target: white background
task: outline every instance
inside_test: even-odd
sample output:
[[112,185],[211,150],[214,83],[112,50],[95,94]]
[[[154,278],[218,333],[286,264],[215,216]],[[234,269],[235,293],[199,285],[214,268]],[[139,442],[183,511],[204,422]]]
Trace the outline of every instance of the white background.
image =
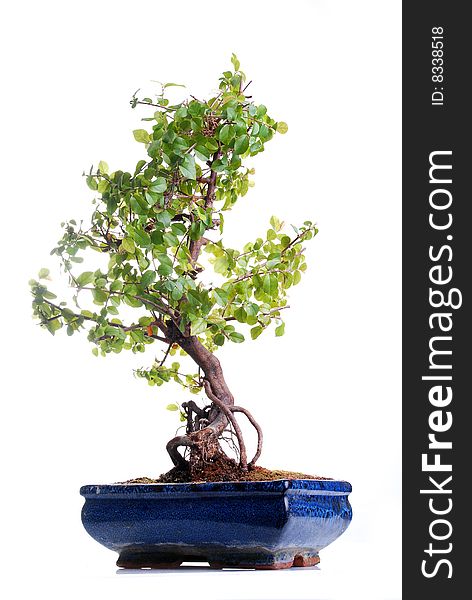
[[[302,1],[177,2],[65,1],[11,2],[2,19],[2,194],[2,464],[2,583],[11,598],[183,597],[190,592],[193,598],[394,599],[400,596],[400,2]],[[322,552],[320,568],[279,572],[219,572],[189,568],[181,572],[116,574],[115,555],[89,538],[80,524],[80,484],[113,482],[141,475],[155,476],[171,467],[163,447],[176,428],[176,415],[163,409],[167,403],[184,398],[171,384],[157,390],[132,377],[132,368],[152,362],[155,346],[144,357],[125,354],[97,360],[85,338],[52,337],[31,321],[27,281],[43,266],[57,268],[48,252],[60,236],[60,220],[88,214],[91,196],[80,173],[103,158],[112,169],[133,167],[144,148],[133,141],[131,131],[141,126],[139,113],[127,104],[136,88],[153,91],[151,80],[184,82],[195,96],[208,97],[234,50],[248,75],[255,100],[266,104],[272,117],[289,123],[289,134],[277,137],[255,161],[256,185],[227,217],[228,243],[237,247],[265,232],[271,213],[294,224],[309,218],[317,222],[321,233],[307,246],[309,268],[301,284],[292,290],[283,339],[267,332],[256,341],[224,348],[220,353],[227,379],[239,403],[247,406],[264,426],[266,442],[260,464],[345,479],[352,483],[353,523],[343,537]]]

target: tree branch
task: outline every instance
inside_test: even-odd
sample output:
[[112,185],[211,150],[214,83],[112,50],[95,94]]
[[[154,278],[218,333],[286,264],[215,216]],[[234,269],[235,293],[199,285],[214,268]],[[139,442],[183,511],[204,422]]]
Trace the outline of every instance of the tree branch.
[[[267,313],[262,313],[266,315],[270,315],[280,311],[286,309],[290,308],[290,305],[285,305],[285,306],[273,308]],[[237,320],[236,317],[232,316],[230,317],[225,317],[226,322],[227,321],[230,321]]]
[[[211,163],[209,163],[210,169],[210,175],[208,179],[207,188],[205,196],[205,201],[204,205],[205,209],[212,208],[216,190],[217,173],[211,168],[214,162],[221,157],[221,152],[219,148],[213,155]],[[191,240],[189,247],[191,261],[194,266],[196,264],[202,245],[203,245],[202,238],[197,239],[199,240]]]
[[[126,325],[121,324],[110,321],[106,321],[106,325],[122,330],[126,332],[135,330],[146,329],[146,327],[138,324]],[[62,307],[55,304],[46,299],[43,299],[44,302],[60,312],[60,313],[41,322],[49,322],[59,318],[64,318]],[[98,320],[88,316],[76,313],[67,309],[76,320],[80,319],[98,324],[100,324]],[[147,335],[150,337],[170,344],[170,339],[155,335]],[[155,325],[159,327],[164,324],[158,318],[150,325]],[[112,336],[102,336],[99,340],[110,338]]]

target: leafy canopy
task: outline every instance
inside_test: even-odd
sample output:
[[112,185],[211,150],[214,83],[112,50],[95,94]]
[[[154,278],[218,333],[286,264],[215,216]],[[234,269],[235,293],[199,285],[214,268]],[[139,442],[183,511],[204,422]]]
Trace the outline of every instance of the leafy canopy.
[[[165,365],[167,357],[175,355],[179,347],[162,333],[166,323],[174,324],[183,335],[196,335],[211,353],[227,342],[240,343],[245,340],[244,328],[254,340],[274,322],[276,337],[284,334],[282,310],[287,307],[287,290],[298,283],[306,268],[303,243],[317,233],[316,227],[309,221],[287,234],[281,221],[273,215],[266,234],[238,249],[226,247],[223,239],[225,215],[252,184],[249,178],[255,171],[244,165],[245,160],[262,152],[276,132],[286,133],[287,125],[270,117],[265,105],[254,103],[246,93],[246,78],[233,54],[233,70],[224,72],[220,78],[219,92],[207,101],[192,98],[172,105],[166,95],[173,83],[164,84],[156,99],[132,97],[131,106],[144,105],[152,109],[152,115],[143,119],[149,126],[133,131],[135,140],[143,145],[145,157],[130,171],[111,171],[103,160],[86,177],[87,186],[96,193],[90,221],[86,226],[73,220],[63,223],[63,235],[51,253],[58,256],[74,293],[74,307],[59,301],[47,287],[48,269],[41,269],[38,280],[31,281],[34,315],[51,334],[64,327],[69,336],[86,328],[96,356],[128,350],[143,352],[148,345],[159,342],[168,344],[164,359],[136,372],[154,386],[173,380],[195,392],[201,390],[201,380],[196,373],[181,373],[179,361]],[[107,269],[80,272],[83,254],[94,251],[108,257]],[[203,262],[209,262],[222,281],[217,286],[202,282]],[[126,323],[123,316],[130,313],[128,306],[134,309],[135,319]]]

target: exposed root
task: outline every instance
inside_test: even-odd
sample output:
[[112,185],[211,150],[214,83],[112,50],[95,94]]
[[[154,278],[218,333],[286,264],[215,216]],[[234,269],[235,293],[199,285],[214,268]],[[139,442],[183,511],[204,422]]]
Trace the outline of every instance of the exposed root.
[[233,427],[237,438],[240,452],[240,465],[243,471],[246,471],[248,467],[247,462],[247,453],[241,429],[232,411],[232,407],[227,407],[224,403],[220,401],[212,391],[210,383],[208,380],[204,380],[204,385],[206,393],[209,398],[224,414]]
[[253,458],[248,464],[248,468],[254,466],[261,454],[262,449],[263,437],[262,429],[255,420],[251,413],[246,409],[242,407],[237,406],[230,407],[231,412],[240,412],[245,415],[256,430],[258,436],[257,447],[256,453]]
[[184,446],[189,448],[191,453],[192,461],[200,461],[207,462],[213,460],[215,456],[221,452],[218,441],[218,436],[208,427],[182,436],[177,436],[168,442],[166,448],[174,464],[177,468],[184,469],[188,469],[188,461],[178,452],[178,448]]
[[188,435],[184,435],[182,436],[177,436],[171,439],[166,445],[166,449],[174,465],[179,468],[185,469],[187,465],[187,460],[178,452],[178,448],[183,446],[190,447],[194,444]]
[[[211,401],[212,405],[201,409],[194,401],[184,402],[183,407],[187,413],[187,431],[185,435],[177,436],[168,442],[167,449],[173,463],[178,470],[198,472],[206,465],[217,460],[222,461],[221,457],[230,460],[222,450],[218,440],[224,440],[229,443],[239,460],[239,468],[243,472],[253,468],[261,453],[263,438],[262,430],[250,412],[245,408],[238,406],[228,406],[221,402],[213,392],[210,383],[205,379],[204,386],[208,397]],[[241,429],[235,417],[236,412],[244,414],[257,432],[257,446],[256,453],[248,464],[246,447]],[[229,426],[230,433],[236,437],[237,445],[233,442],[232,437],[228,438],[223,435],[225,429]],[[208,418],[216,406],[217,410],[213,420],[209,422]],[[184,446],[187,451],[183,456],[177,449]],[[219,424],[216,430],[213,425],[217,419]],[[221,412],[226,419],[221,419]],[[188,454],[188,460],[184,455]]]

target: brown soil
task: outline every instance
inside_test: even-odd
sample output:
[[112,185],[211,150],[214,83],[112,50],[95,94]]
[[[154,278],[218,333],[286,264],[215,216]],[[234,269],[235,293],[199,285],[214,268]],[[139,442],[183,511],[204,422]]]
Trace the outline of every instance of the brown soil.
[[175,468],[161,475],[158,479],[154,479],[146,477],[135,478],[121,483],[128,484],[178,483],[199,482],[244,481],[267,481],[281,479],[310,479],[327,480],[331,478],[309,475],[297,472],[280,470],[272,470],[256,466],[247,471],[242,471],[238,464],[232,460],[226,459],[204,464],[206,466],[199,470],[193,469],[192,474],[187,470]]

